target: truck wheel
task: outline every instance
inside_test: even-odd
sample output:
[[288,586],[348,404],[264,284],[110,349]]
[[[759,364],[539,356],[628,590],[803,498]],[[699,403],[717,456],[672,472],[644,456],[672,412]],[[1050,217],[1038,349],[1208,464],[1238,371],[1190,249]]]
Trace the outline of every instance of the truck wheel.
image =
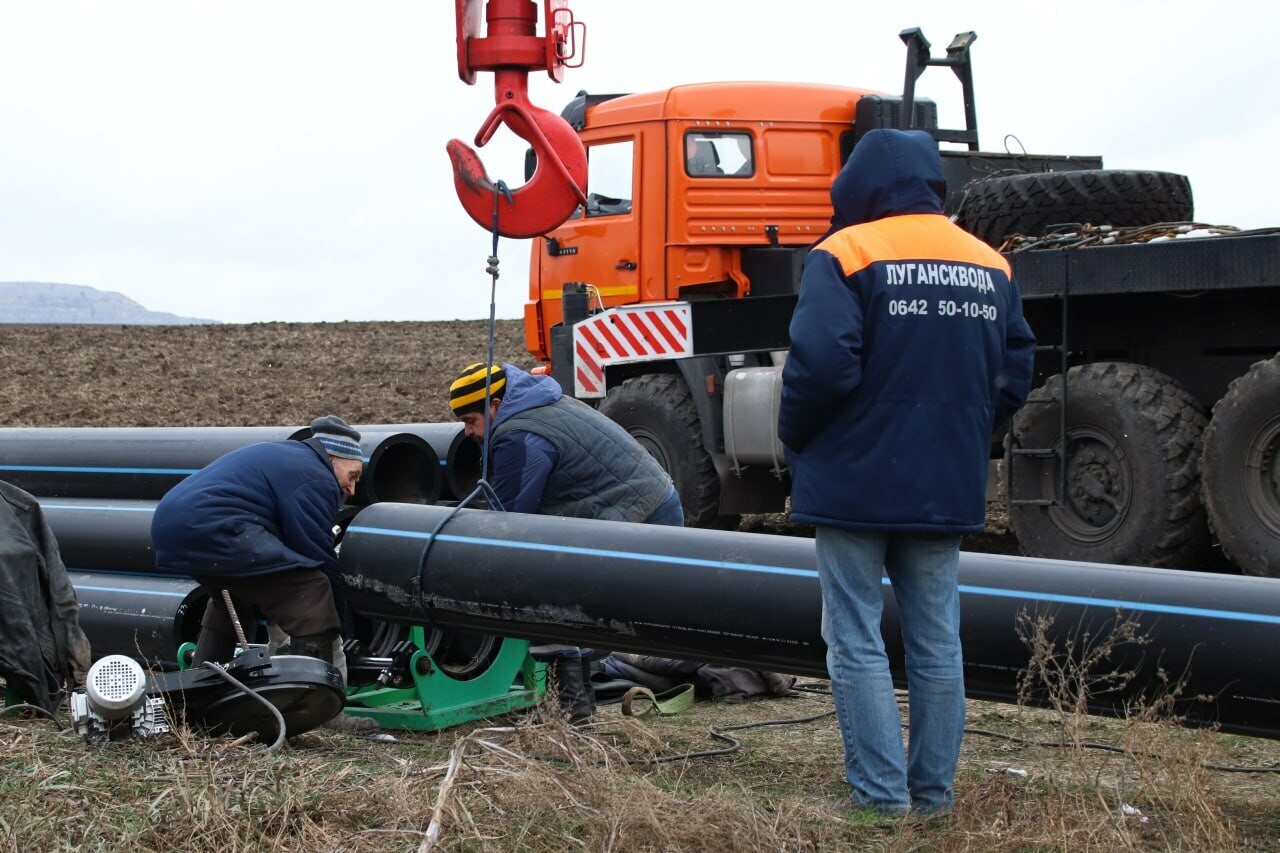
[[[1067,385],[1065,504],[1060,506],[1009,503],[1010,522],[1025,555],[1081,561],[1180,568],[1194,568],[1207,552],[1208,529],[1199,493],[1198,467],[1201,438],[1207,419],[1201,404],[1172,379],[1149,367],[1133,364],[1099,363],[1070,368]],[[1062,375],[1056,375],[1032,393],[1012,421],[1009,447],[1057,450],[1061,445]],[[1062,470],[1058,459],[1019,454],[1012,458],[1012,499],[1058,500]]]
[[1280,577],[1280,354],[1269,360],[1256,363],[1248,373],[1234,380],[1225,395],[1215,404],[1209,426],[1205,429],[1201,462],[1203,497],[1210,525],[1225,555],[1248,574]]
[[1162,222],[1189,221],[1193,215],[1193,200],[1189,180],[1183,175],[1163,172],[1116,170],[1078,170],[1070,171],[1020,174],[978,181],[967,187],[958,214],[958,224],[996,248],[1012,235],[1040,236],[1055,227],[1067,224],[1138,226]]
[[719,480],[712,458],[703,445],[701,430],[693,398],[681,377],[673,374],[650,374],[626,380],[609,391],[598,410],[626,429],[671,475],[683,505],[687,526],[703,527],[717,522],[719,503]]

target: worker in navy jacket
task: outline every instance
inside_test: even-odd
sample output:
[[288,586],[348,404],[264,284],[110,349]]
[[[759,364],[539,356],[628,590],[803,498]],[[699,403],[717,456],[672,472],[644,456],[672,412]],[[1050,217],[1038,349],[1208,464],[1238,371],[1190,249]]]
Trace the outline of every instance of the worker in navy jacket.
[[[921,131],[873,130],[862,137],[832,186],[832,231],[809,253],[791,326],[778,426],[792,475],[791,518],[815,525],[828,662],[846,749],[846,771],[854,804],[885,812],[948,809],[965,716],[956,572],[961,535],[984,529],[986,477],[992,437],[1024,400],[1029,390],[1035,341],[1022,313],[1019,291],[1004,257],[948,220],[943,211],[945,184],[937,144]],[[910,752],[904,759],[899,718],[881,632],[882,576],[888,573],[902,626],[910,700]]]
[[193,662],[230,660],[237,638],[220,590],[230,591],[244,631],[252,637],[256,608],[292,638],[292,652],[330,660],[341,623],[333,594],[339,578],[333,521],[345,498],[352,496],[363,469],[360,434],[338,417],[328,416],[312,421],[310,439],[251,444],[220,457],[170,490],[155,509],[151,532],[158,568],[194,576],[210,593]]

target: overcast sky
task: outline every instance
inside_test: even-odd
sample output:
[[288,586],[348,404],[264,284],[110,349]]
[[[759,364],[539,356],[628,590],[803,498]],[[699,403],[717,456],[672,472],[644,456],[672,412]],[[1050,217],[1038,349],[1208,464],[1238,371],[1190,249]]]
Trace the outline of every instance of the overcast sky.
[[[488,317],[490,236],[462,213],[444,146],[452,136],[470,141],[492,105],[492,75],[469,87],[456,78],[453,3],[442,0],[84,0],[0,0],[0,281],[60,281],[120,292],[151,309],[230,322],[466,319]],[[901,92],[905,55],[898,31],[921,26],[939,57],[955,32],[972,29],[979,124],[984,149],[1002,151],[1008,134],[1030,153],[1101,154],[1108,167],[1175,170],[1191,177],[1198,221],[1247,227],[1280,225],[1275,152],[1280,133],[1274,46],[1280,14],[1270,2],[953,2],[866,3],[853,1],[569,0],[587,30],[585,64],[556,86],[541,73],[531,78],[534,101],[556,111],[580,89],[598,92],[647,91],[681,83],[739,79],[805,80]],[[497,316],[518,318],[527,295],[528,241],[503,240]],[[492,176],[520,183],[523,145],[506,131],[480,152]],[[945,127],[963,122],[958,87],[943,69],[923,76],[919,93],[937,99]]]

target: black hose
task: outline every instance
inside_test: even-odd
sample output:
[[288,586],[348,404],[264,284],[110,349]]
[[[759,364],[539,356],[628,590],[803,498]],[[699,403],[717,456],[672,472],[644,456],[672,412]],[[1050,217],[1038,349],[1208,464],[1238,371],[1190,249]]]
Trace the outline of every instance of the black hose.
[[283,716],[276,707],[258,693],[241,682],[216,663],[208,660],[202,666],[215,672],[221,677],[243,692],[266,706],[277,723],[278,733],[276,739],[266,750],[270,753],[274,753],[279,750],[286,740],[286,726]]
[[28,703],[20,703],[0,708],[0,716],[4,716],[12,712],[21,710],[34,711],[55,723],[60,731],[66,730],[60,719],[55,714],[40,706]]

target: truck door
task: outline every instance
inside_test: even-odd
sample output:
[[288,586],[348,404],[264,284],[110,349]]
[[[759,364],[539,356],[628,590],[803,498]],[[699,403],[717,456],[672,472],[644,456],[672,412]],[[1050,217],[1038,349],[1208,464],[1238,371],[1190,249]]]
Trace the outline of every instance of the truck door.
[[[531,295],[540,304],[543,341],[549,340],[549,328],[561,321],[560,291],[566,282],[583,282],[594,288],[590,296],[593,309],[635,302],[640,298],[642,281],[661,280],[663,271],[646,269],[642,255],[641,227],[642,201],[638,196],[638,171],[639,137],[619,137],[597,140],[586,140],[588,157],[587,204],[576,211],[571,219],[543,240],[537,252],[537,291]],[[661,207],[651,212],[661,216]]]

